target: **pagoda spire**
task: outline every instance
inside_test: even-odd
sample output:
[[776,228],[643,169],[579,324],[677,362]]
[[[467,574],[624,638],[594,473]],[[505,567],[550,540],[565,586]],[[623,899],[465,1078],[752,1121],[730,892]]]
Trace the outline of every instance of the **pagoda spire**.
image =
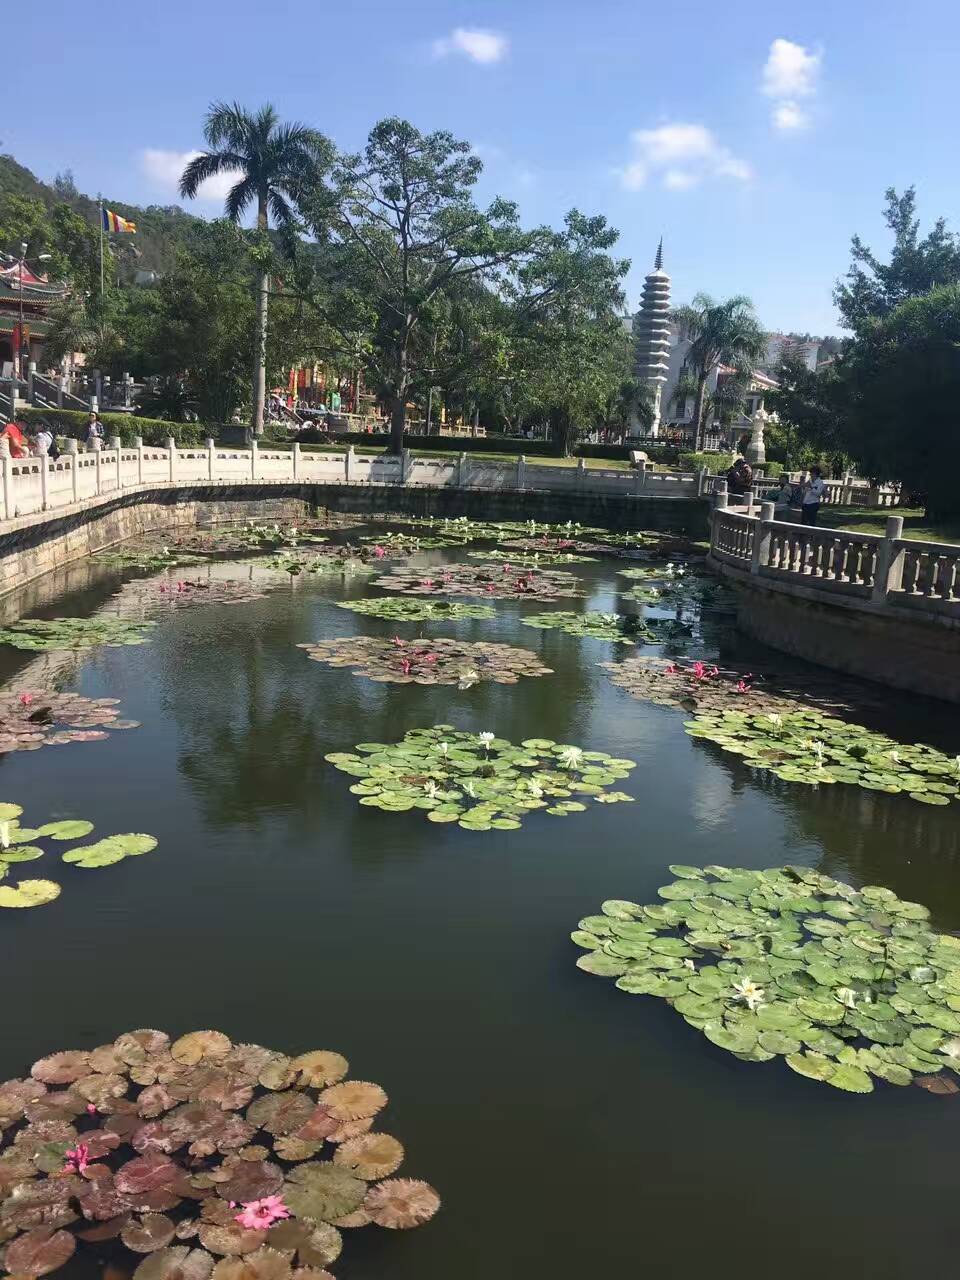
[[654,269],[657,270],[662,270],[663,264],[663,238],[661,236],[655,258]]
[[653,419],[649,433],[655,436],[659,434],[662,393],[669,374],[671,341],[670,300],[670,278],[663,270],[663,241],[661,237],[656,254],[654,267],[644,280],[640,308],[635,320],[634,329],[636,341],[636,373],[639,380],[648,387],[653,401]]

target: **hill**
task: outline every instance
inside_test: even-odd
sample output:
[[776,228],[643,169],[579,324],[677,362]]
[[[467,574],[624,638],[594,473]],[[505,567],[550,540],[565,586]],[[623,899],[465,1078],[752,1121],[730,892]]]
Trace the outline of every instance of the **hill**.
[[[172,267],[177,247],[189,238],[192,228],[199,220],[178,206],[138,206],[104,194],[104,204],[113,211],[136,222],[138,230],[135,240],[129,247],[137,251],[129,268],[163,273]],[[53,184],[45,183],[10,155],[0,155],[0,199],[13,195],[40,201],[49,209],[60,203],[66,203],[94,227],[98,226],[98,208],[96,199],[77,191],[71,174],[58,175]]]

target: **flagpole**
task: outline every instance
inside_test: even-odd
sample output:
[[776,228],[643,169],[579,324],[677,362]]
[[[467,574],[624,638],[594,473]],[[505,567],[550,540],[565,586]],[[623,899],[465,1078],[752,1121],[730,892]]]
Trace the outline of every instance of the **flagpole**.
[[103,204],[102,199],[98,194],[99,225],[100,233],[100,291],[101,311],[102,311],[104,299],[104,249],[103,226]]

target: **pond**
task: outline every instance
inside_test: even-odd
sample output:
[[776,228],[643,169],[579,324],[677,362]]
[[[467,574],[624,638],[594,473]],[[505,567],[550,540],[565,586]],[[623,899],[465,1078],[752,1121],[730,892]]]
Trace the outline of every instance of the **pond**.
[[[687,736],[684,711],[633,699],[600,665],[642,652],[716,656],[739,670],[787,661],[738,639],[724,609],[685,610],[690,633],[669,625],[677,610],[633,602],[618,561],[598,559],[575,567],[587,594],[549,604],[496,598],[493,617],[423,624],[424,635],[522,646],[554,674],[472,686],[381,683],[311,658],[300,646],[349,635],[416,637],[421,628],[344,610],[336,602],[384,594],[366,578],[299,575],[259,598],[164,611],[145,645],[36,656],[3,648],[3,678],[11,688],[46,680],[94,698],[119,698],[121,713],[142,726],[95,741],[2,756],[0,798],[25,805],[25,821],[89,818],[99,833],[150,832],[158,849],[96,873],[57,866],[62,896],[39,910],[2,913],[0,963],[6,979],[0,1078],[23,1075],[34,1060],[61,1048],[91,1049],[134,1027],[160,1027],[175,1035],[207,1026],[293,1054],[320,1047],[344,1053],[354,1078],[380,1082],[391,1098],[381,1126],[405,1143],[404,1175],[429,1181],[444,1199],[439,1215],[418,1232],[353,1232],[334,1271],[357,1280],[485,1280],[493,1274],[575,1280],[627,1267],[658,1276],[916,1276],[953,1265],[958,1239],[953,1213],[960,1100],[882,1084],[868,1097],[849,1095],[795,1075],[782,1062],[743,1063],[708,1042],[660,1000],[632,996],[577,968],[569,932],[605,898],[653,902],[673,863],[813,867],[854,885],[879,884],[930,907],[939,930],[960,930],[958,811],[853,786],[800,786],[754,771],[714,744]],[[637,762],[620,787],[635,799],[561,816],[532,811],[517,829],[475,831],[365,805],[326,756],[441,723],[506,739],[550,738]],[[860,721],[899,739],[960,751],[955,710],[866,688]],[[520,624],[526,612],[619,608],[661,621],[660,644],[637,646]],[[40,616],[84,616],[102,609],[125,575],[106,566],[59,580]],[[435,575],[444,563],[475,564],[460,548],[423,552],[416,562]],[[59,1275],[95,1274],[78,1255]],[[247,564],[211,573],[258,577]]]

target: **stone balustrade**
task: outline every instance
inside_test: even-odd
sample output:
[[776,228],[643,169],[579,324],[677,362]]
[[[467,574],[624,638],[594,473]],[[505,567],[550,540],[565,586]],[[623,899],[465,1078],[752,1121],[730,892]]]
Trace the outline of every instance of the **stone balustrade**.
[[888,516],[885,534],[875,535],[790,524],[775,520],[773,503],[762,503],[758,516],[728,509],[721,493],[711,519],[710,561],[729,572],[730,577],[748,576],[810,598],[860,600],[888,610],[912,609],[931,618],[960,620],[960,546],[903,539],[903,517]]
[[703,496],[705,474],[587,468],[582,459],[573,467],[528,464],[522,455],[513,462],[497,462],[463,453],[448,457],[415,456],[407,449],[400,456],[358,454],[352,447],[337,453],[305,451],[296,443],[288,451],[260,447],[224,448],[209,440],[206,446],[178,448],[171,439],[164,448],[138,444],[127,449],[114,438],[107,447],[80,452],[75,441],[69,441],[68,450],[55,460],[40,456],[11,459],[5,440],[0,442],[2,481],[0,521],[66,508],[115,493],[174,487],[289,484],[418,486],[501,491],[506,490],[691,500]]

